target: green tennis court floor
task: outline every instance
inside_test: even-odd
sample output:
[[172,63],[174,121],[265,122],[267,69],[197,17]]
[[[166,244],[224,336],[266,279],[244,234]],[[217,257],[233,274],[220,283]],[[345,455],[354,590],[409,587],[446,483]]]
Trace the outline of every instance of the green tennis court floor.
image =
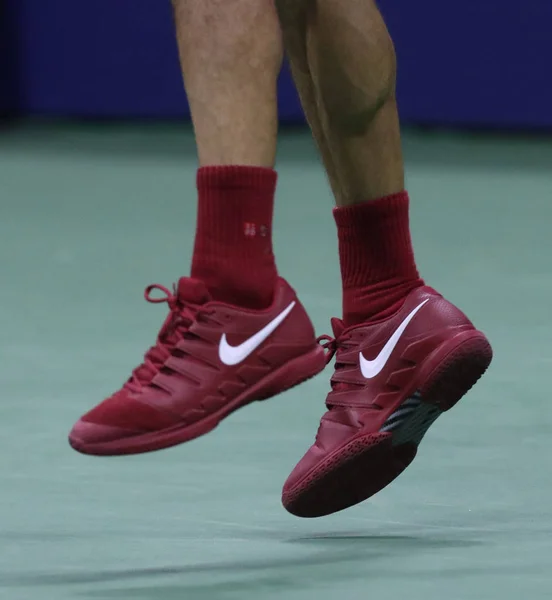
[[[288,515],[279,504],[281,484],[315,436],[331,371],[284,395],[238,412],[207,437],[169,451],[126,459],[94,459],[75,454],[65,440],[75,418],[120,385],[153,340],[165,310],[142,301],[142,289],[151,282],[169,284],[188,270],[195,216],[193,139],[188,128],[180,125],[56,125],[34,124],[0,132],[0,382],[0,598],[11,600],[271,600],[365,600],[538,600],[552,597],[552,409],[550,405],[552,269],[552,141],[409,133],[405,137],[414,244],[423,277],[468,313],[493,341],[496,359],[486,377],[459,405],[431,428],[412,467],[398,481],[367,503],[326,519],[300,520]],[[331,212],[332,201],[310,139],[304,132],[283,132],[280,148],[280,179],[275,226],[275,243],[280,271],[296,286],[320,333],[328,332],[330,317],[339,313],[340,296],[336,238]]]

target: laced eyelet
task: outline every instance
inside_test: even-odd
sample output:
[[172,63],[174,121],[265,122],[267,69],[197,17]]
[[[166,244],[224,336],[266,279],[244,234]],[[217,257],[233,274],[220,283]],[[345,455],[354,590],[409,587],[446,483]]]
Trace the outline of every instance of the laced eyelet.
[[[133,371],[132,375],[125,385],[130,391],[139,391],[143,385],[149,381],[164,367],[164,363],[171,354],[172,350],[178,347],[179,340],[187,338],[188,330],[192,323],[201,316],[202,307],[187,303],[179,299],[175,288],[173,293],[164,286],[157,284],[147,286],[143,295],[148,302],[156,304],[165,302],[169,305],[170,313],[158,336],[156,344],[146,352],[143,363]],[[164,294],[159,297],[151,297],[154,290]],[[203,314],[212,314],[213,310],[206,310]]]

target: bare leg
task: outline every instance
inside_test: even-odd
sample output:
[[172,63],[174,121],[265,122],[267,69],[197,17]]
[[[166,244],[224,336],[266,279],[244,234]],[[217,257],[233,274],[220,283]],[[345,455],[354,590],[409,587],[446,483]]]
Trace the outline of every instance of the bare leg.
[[303,105],[309,121],[318,120],[322,125],[321,131],[313,130],[321,147],[330,149],[322,153],[327,169],[339,181],[340,193],[336,198],[338,205],[354,204],[400,192],[404,186],[404,179],[399,127],[395,97],[396,64],[393,45],[381,16],[373,0],[275,0],[287,49],[300,92],[309,87],[314,90],[312,97],[302,93]]
[[344,196],[336,165],[327,143],[322,121],[324,114],[318,105],[319,95],[314,84],[307,57],[306,41],[307,23],[307,12],[303,10],[300,3],[296,4],[290,3],[287,13],[287,18],[295,25],[286,31],[286,47],[298,49],[293,54],[293,58],[290,62],[293,78],[303,106],[305,114],[323,160],[326,171],[333,193],[339,204]]
[[275,159],[277,127],[276,84],[282,60],[282,41],[276,14],[271,3],[257,0],[173,0],[174,10],[182,69],[196,135],[200,165],[248,165],[272,167]]

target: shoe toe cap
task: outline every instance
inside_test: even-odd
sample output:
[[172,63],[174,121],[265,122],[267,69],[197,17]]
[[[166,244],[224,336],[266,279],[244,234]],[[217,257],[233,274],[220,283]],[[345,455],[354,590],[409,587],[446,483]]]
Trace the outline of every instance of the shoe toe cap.
[[85,454],[108,455],[126,454],[131,452],[138,436],[150,436],[174,426],[178,421],[178,417],[155,408],[155,398],[143,396],[138,398],[130,395],[123,390],[105,400],[83,416],[74,426],[69,435],[69,443],[76,450]]
[[115,426],[96,423],[80,419],[73,427],[69,435],[69,442],[73,449],[84,454],[108,454],[102,446],[136,435],[140,435],[140,432]]

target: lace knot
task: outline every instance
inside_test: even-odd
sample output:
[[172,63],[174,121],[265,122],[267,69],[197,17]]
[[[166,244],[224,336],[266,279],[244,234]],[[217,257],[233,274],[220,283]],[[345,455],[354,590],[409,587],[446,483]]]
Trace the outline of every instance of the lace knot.
[[[147,286],[144,292],[144,296],[145,300],[153,304],[167,302],[172,311],[178,304],[178,299],[176,294],[176,290],[171,291],[164,286],[157,284],[154,284]],[[158,297],[152,297],[152,293],[155,289],[163,292],[164,296]]]

